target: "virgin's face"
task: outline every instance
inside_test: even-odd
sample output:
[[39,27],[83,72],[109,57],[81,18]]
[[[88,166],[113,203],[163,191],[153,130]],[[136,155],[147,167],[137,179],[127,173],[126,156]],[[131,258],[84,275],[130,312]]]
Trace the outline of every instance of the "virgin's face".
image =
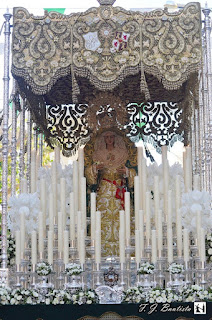
[[104,135],[104,140],[107,146],[113,146],[115,141],[115,136],[113,134],[109,134],[105,136]]

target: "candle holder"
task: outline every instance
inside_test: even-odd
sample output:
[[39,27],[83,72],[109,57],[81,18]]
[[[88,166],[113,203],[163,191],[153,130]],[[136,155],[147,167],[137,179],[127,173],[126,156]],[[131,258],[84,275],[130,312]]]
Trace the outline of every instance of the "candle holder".
[[199,284],[204,290],[206,289],[208,285],[207,276],[207,272],[206,263],[202,261],[200,261],[199,265],[199,269],[197,269],[198,272]]
[[161,288],[165,287],[165,279],[164,270],[166,267],[166,259],[165,257],[161,257],[161,258],[157,260],[157,262],[155,266],[155,269],[153,281]]
[[15,277],[16,275],[16,283],[12,286],[15,288],[21,288],[22,286],[20,282],[20,279],[23,274],[22,270],[21,272],[21,267],[18,263],[16,266]]

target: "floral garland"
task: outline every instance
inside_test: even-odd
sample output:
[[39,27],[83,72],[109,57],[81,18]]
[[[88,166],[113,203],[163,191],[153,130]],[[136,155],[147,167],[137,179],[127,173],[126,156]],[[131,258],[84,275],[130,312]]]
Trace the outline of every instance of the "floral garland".
[[[7,262],[8,266],[13,266],[15,263],[15,252],[16,248],[15,241],[14,237],[12,236],[10,232],[8,232],[7,237]],[[2,244],[1,231],[0,233],[0,264],[2,260]]]
[[36,267],[36,273],[40,276],[46,276],[50,274],[50,272],[51,274],[53,270],[52,265],[51,265],[47,262],[41,262],[37,264]]
[[184,268],[182,264],[173,263],[171,264],[170,265],[167,270],[168,271],[172,274],[179,274],[183,272],[184,270]]
[[98,297],[98,296],[94,290],[91,290],[83,291],[82,290],[72,295],[72,300],[73,304],[77,304],[80,305],[85,304],[89,304],[98,303],[99,302]]
[[137,271],[137,274],[152,274],[154,273],[154,269],[155,269],[154,265],[149,263],[150,262],[145,262],[143,263],[142,263]]
[[206,236],[206,252],[207,260],[209,263],[212,262],[212,233],[208,233]]
[[204,301],[212,301],[212,289],[211,287],[205,290],[201,287],[196,285],[192,285],[191,288],[185,287],[181,288],[177,293],[170,288],[163,289],[159,288],[154,288],[147,292],[142,291],[142,287],[132,287],[125,291],[124,292],[122,303],[144,303],[142,302],[151,303],[160,303],[183,302]]
[[83,270],[79,264],[74,263],[70,263],[66,265],[65,273],[70,276],[74,275],[78,275],[82,273],[83,271]]

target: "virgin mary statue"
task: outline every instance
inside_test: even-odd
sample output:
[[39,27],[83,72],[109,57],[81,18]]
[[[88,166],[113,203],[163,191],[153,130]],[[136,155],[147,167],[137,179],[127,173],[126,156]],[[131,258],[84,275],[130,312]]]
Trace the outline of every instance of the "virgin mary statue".
[[92,157],[92,164],[86,168],[85,172],[88,185],[97,185],[97,197],[96,202],[97,210],[101,211],[101,231],[102,255],[105,256],[119,255],[119,211],[124,209],[124,194],[127,188],[133,188],[134,177],[136,174],[135,170],[126,166],[127,161],[129,158],[124,139],[114,131],[105,131],[95,139],[94,150]]

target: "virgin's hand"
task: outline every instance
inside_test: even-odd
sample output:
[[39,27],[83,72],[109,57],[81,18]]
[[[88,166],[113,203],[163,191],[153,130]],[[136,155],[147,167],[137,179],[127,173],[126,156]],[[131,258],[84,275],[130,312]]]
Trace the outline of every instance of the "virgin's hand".
[[117,171],[120,175],[121,174],[125,175],[126,173],[126,167],[120,167],[122,168],[118,168]]
[[99,170],[103,170],[104,169],[104,165],[102,164],[98,164],[97,166],[96,164],[96,169]]

